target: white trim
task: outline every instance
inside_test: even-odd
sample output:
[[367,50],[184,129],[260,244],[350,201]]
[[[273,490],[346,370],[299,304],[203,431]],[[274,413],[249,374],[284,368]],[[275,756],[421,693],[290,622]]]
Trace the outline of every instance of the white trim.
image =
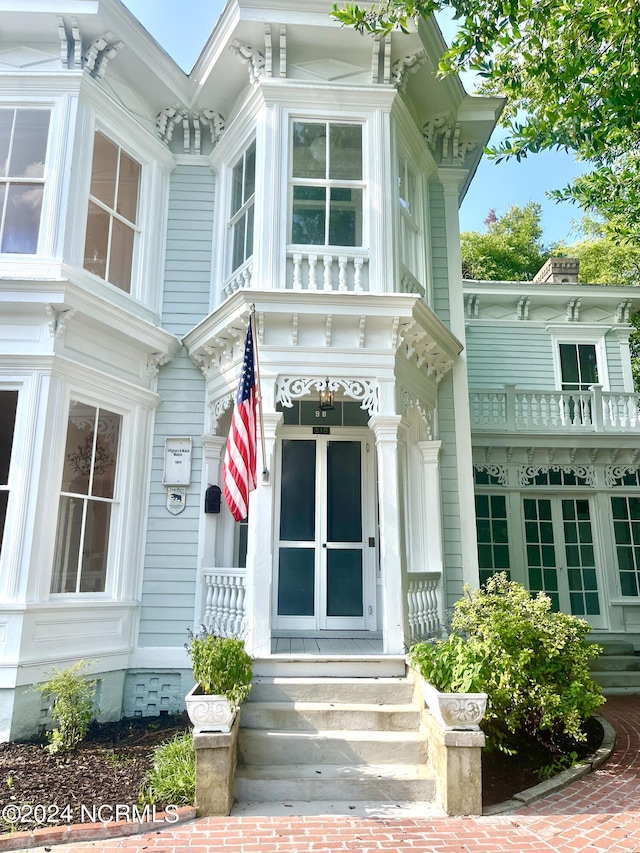
[[559,348],[559,344],[564,343],[577,345],[582,344],[589,344],[594,345],[598,375],[598,384],[602,386],[603,391],[610,391],[606,349],[605,336],[607,329],[599,328],[590,328],[580,325],[572,326],[568,325],[560,327],[549,327],[553,348],[552,352],[556,389],[562,390],[562,377]]

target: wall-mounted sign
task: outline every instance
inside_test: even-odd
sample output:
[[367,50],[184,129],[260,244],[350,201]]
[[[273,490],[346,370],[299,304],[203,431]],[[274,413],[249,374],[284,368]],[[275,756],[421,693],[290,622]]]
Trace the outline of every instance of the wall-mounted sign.
[[165,442],[163,485],[189,485],[191,472],[191,456],[192,442],[190,437],[166,437]]
[[312,427],[312,434],[317,435],[327,435],[331,434],[331,427]]
[[176,515],[183,511],[186,505],[186,495],[187,491],[186,487],[169,487],[167,490],[167,508],[170,513]]

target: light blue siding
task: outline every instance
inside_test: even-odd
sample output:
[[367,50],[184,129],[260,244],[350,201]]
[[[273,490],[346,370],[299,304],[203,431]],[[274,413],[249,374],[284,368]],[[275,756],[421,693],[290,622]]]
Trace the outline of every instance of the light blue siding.
[[[186,627],[193,624],[199,538],[202,455],[201,437],[205,429],[205,379],[183,348],[172,361],[161,369],[158,381],[158,391],[163,401],[156,411],[145,564],[139,634],[139,646],[182,646],[186,639]],[[172,175],[169,208],[163,310],[163,326],[181,337],[209,313],[214,197],[214,177],[208,168],[199,166],[178,166]],[[167,436],[190,436],[192,440],[192,461],[191,484],[187,489],[187,507],[175,517],[166,509],[166,487],[162,485],[164,443]]]
[[609,385],[611,391],[624,391],[624,382],[622,370],[621,348],[617,333],[611,332],[605,336],[605,344]]
[[485,324],[468,324],[466,337],[469,385],[471,389],[496,389],[508,384],[517,384],[520,388],[546,390],[556,388],[553,361],[553,343],[549,332],[542,327],[529,325],[523,321],[519,323]]

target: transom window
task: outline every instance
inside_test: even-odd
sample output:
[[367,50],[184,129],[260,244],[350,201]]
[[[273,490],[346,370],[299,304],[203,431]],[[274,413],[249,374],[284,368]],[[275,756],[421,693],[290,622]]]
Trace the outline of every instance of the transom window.
[[2,390],[0,394],[0,553],[2,548],[3,534],[5,525],[9,492],[9,473],[14,434],[18,392],[11,390]]
[[0,252],[5,253],[37,254],[44,188],[44,173],[50,118],[50,111],[42,109],[0,109]]
[[321,122],[294,122],[292,153],[292,213],[291,240],[292,244],[331,246],[362,246],[363,180],[362,125]]
[[115,483],[119,439],[121,428],[121,416],[106,410],[73,401],[69,413],[52,582],[51,593],[81,593],[104,592],[106,585],[108,547]]
[[138,205],[141,165],[100,132],[95,132],[92,171],[84,257],[84,268],[126,292],[131,292],[132,271],[135,239],[137,231]]
[[234,271],[246,261],[253,253],[255,182],[256,148],[254,142],[247,150],[233,169],[232,184],[231,218],[229,224],[232,234],[232,271]]
[[596,349],[595,344],[560,343],[559,348],[562,386],[562,390],[575,391],[587,391],[591,385],[598,383],[598,375]]

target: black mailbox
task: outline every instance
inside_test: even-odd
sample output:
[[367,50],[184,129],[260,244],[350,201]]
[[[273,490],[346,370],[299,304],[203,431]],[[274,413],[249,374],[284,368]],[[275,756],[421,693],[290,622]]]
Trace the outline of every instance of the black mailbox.
[[204,512],[208,514],[211,513],[220,513],[221,507],[221,489],[216,485],[210,485],[206,491],[205,496]]

